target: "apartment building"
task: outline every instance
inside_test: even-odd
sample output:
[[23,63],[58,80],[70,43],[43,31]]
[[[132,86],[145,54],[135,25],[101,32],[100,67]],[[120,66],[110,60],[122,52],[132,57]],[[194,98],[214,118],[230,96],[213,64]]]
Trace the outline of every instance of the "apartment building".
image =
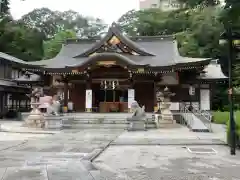
[[176,1],[178,0],[139,0],[139,2],[140,10],[152,8],[159,8],[164,11],[169,11],[174,10],[180,8],[180,4]]

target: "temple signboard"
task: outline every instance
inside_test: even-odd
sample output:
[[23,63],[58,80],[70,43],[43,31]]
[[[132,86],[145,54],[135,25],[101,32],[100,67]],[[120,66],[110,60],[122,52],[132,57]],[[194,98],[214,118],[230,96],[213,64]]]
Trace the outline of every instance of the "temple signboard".
[[102,66],[109,66],[116,65],[116,61],[99,61],[98,60],[97,65]]

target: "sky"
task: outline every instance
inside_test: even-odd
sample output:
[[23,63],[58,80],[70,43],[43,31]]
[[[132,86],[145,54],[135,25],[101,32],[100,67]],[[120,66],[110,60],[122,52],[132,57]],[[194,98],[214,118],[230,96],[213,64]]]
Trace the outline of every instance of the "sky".
[[46,7],[52,10],[65,11],[70,9],[80,13],[81,14],[85,16],[90,16],[99,18],[104,20],[106,24],[110,24],[114,21],[118,21],[116,20],[123,14],[130,10],[139,8],[139,0],[23,0],[25,1],[19,0],[11,0],[11,12],[14,18],[18,19],[23,15],[31,11],[36,8]]

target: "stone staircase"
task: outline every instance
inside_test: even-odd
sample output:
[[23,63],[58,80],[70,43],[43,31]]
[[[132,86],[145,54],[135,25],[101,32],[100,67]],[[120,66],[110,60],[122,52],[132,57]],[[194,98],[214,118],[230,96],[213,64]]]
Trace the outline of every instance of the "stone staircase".
[[[77,129],[97,129],[101,128],[108,129],[127,129],[128,125],[127,118],[132,116],[132,114],[128,113],[70,113],[72,114],[68,114],[68,116],[74,117],[72,128]],[[148,122],[147,120],[146,126],[148,129],[155,128],[156,128],[156,124],[152,121],[152,116],[151,114],[147,114]]]

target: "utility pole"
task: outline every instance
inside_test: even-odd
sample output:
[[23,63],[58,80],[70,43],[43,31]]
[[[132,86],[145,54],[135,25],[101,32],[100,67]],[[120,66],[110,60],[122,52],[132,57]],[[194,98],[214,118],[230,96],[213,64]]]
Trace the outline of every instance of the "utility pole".
[[233,87],[232,80],[233,74],[232,76],[233,60],[233,34],[231,24],[228,24],[226,28],[226,34],[228,42],[228,46],[229,50],[228,55],[228,59],[229,67],[228,65],[229,79],[229,88],[228,92],[229,96],[229,100],[230,118],[230,131],[231,147],[230,151],[231,155],[235,155],[236,153],[236,140],[235,123],[234,117],[233,100]]
[[2,4],[3,0],[0,0],[0,15],[2,11]]

